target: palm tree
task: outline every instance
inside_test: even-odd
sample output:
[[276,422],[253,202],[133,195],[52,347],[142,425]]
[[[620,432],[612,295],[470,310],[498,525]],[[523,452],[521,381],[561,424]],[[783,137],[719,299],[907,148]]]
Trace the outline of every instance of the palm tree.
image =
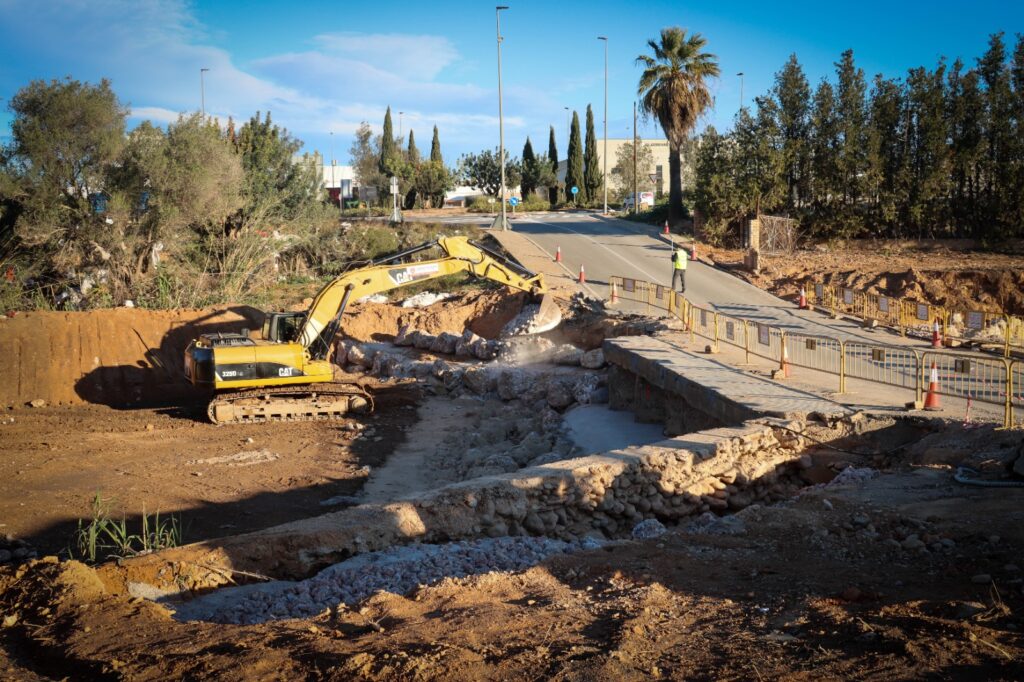
[[645,116],[655,116],[663,129],[669,144],[669,221],[676,225],[682,216],[681,150],[688,136],[700,117],[712,104],[712,98],[706,80],[720,74],[716,56],[703,51],[707,41],[698,32],[687,36],[683,29],[676,27],[662,28],[660,44],[653,40],[647,41],[655,56],[641,55],[635,61],[645,67],[638,85],[638,94],[641,98],[641,109]]

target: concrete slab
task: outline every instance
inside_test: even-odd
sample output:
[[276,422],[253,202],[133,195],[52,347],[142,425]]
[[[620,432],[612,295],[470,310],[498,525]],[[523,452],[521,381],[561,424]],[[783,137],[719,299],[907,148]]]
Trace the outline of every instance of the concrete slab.
[[734,424],[760,417],[775,417],[789,419],[804,419],[810,414],[837,415],[850,414],[853,410],[841,404],[811,393],[756,376],[718,361],[709,356],[688,351],[682,347],[682,337],[674,344],[672,335],[658,337],[645,336],[621,337],[605,340],[603,348],[606,359],[662,390],[681,397],[692,407],[725,424]]

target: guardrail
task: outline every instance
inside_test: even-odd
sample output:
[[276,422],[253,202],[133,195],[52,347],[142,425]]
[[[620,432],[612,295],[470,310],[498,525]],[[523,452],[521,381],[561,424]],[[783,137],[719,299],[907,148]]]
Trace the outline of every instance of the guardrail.
[[[927,350],[843,340],[828,336],[789,332],[772,325],[745,319],[694,305],[681,294],[666,287],[635,279],[614,276],[609,279],[609,288],[614,287],[619,298],[667,312],[683,322],[692,339],[698,336],[710,340],[716,353],[724,343],[743,350],[748,363],[752,355],[778,363],[780,367],[800,367],[837,376],[839,393],[846,393],[846,381],[851,378],[914,391],[915,402],[922,402],[929,386],[933,365],[940,379],[934,393],[968,400],[968,414],[973,401],[1003,406],[1003,425],[1008,428],[1015,426],[1015,411],[1024,409],[1024,361],[1003,358],[970,356],[937,350]],[[853,296],[854,305],[902,318],[908,311],[899,302],[890,298],[891,306],[877,300],[885,297]],[[912,314],[924,317],[927,311],[917,310]],[[825,300],[833,294],[826,288]]]
[[1024,350],[1024,319],[1014,316],[978,310],[961,311],[907,299],[872,294],[851,288],[829,285],[809,280],[803,286],[809,304],[816,305],[836,316],[841,313],[865,320],[873,319],[881,325],[896,329],[905,337],[909,331],[929,335],[936,321],[940,325],[943,338],[966,342],[980,342],[1001,343],[1004,357],[1010,357],[1011,349]]

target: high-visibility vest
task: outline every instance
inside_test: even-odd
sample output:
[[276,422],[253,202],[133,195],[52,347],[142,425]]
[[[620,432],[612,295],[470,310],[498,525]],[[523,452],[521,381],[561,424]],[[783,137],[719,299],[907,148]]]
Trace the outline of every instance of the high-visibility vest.
[[681,248],[677,249],[675,253],[676,257],[674,261],[674,269],[679,270],[685,270],[687,267],[687,252]]

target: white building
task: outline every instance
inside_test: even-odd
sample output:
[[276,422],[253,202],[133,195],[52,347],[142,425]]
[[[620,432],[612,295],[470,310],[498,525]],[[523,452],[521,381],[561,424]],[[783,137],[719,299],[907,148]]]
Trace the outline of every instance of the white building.
[[354,167],[345,165],[332,165],[326,164],[321,166],[321,184],[334,202],[338,202],[340,197],[347,199],[352,198],[355,185],[355,178]]
[[[669,172],[669,147],[666,138],[649,138],[640,140],[641,145],[648,147],[652,151],[653,160],[650,170],[650,174],[653,178],[647,176],[638,178],[639,189],[643,191],[653,190],[660,195],[668,192]],[[607,168],[608,172],[608,186],[610,191],[618,187],[618,176],[612,173],[617,161],[619,151],[622,146],[632,142],[632,138],[608,138],[607,142],[609,159]],[[604,170],[602,158],[604,147],[604,139],[598,136],[596,148],[599,169]],[[564,183],[567,165],[567,158],[559,161],[557,176],[559,182]],[[684,158],[682,162],[684,166],[691,165],[693,160]]]

